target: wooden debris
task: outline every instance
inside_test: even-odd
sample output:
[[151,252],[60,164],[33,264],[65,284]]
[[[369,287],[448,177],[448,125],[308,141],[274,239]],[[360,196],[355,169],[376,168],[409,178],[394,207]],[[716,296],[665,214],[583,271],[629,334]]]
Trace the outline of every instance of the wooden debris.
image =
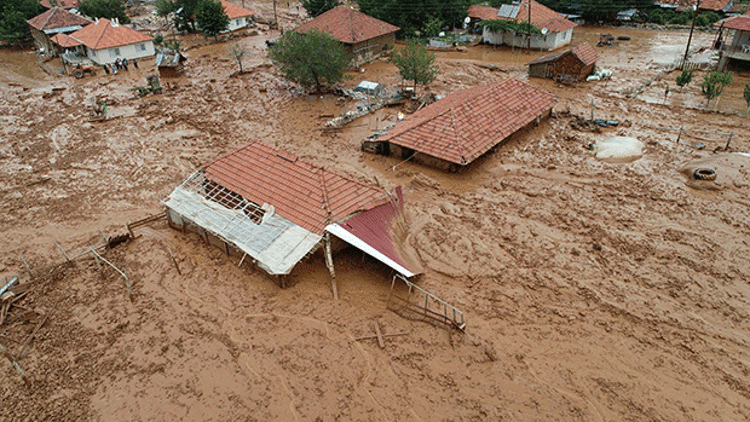
[[30,344],[33,338],[37,333],[38,331],[47,320],[47,315],[46,314],[38,324],[35,327],[31,334],[27,338],[24,342],[20,349],[18,357],[18,361],[27,353],[30,348]]
[[385,349],[385,345],[383,337],[378,320],[376,319],[374,322],[374,326],[379,345],[381,349]]
[[[167,248],[173,263],[178,273],[178,275],[181,275],[181,272],[178,264],[172,252],[169,248]],[[243,258],[244,260],[244,255]],[[240,264],[241,266],[241,261]]]
[[494,65],[482,63],[474,63],[474,65],[479,66],[477,67],[488,69],[494,71],[499,71],[507,74],[507,70],[506,70]]
[[[377,335],[369,335],[367,336],[363,336],[355,338],[355,341],[367,340],[379,338],[378,337]],[[383,338],[400,336],[404,336],[409,334],[409,332],[400,332],[402,333],[386,334],[382,334]]]

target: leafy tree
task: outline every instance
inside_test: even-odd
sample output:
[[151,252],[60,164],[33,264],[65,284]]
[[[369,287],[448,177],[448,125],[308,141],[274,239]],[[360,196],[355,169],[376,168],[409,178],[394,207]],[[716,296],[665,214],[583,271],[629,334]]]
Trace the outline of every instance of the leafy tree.
[[743,95],[745,100],[748,105],[748,113],[750,113],[750,83],[747,83],[744,89]]
[[729,72],[711,72],[704,75],[704,81],[702,85],[702,93],[707,99],[706,108],[712,99],[720,96],[725,86],[732,82],[734,76]]
[[684,10],[678,15],[670,20],[671,25],[672,24],[679,25],[685,25],[689,24],[692,20],[694,15],[692,10]]
[[78,5],[78,9],[80,13],[91,18],[104,18],[112,20],[112,19],[117,18],[120,23],[128,23],[131,21],[125,12],[125,3],[120,0],[82,0]]
[[0,40],[4,41],[11,44],[17,44],[26,40],[30,39],[30,32],[26,21],[41,13],[44,10],[38,0],[2,0],[0,3]]
[[443,27],[443,23],[441,19],[437,16],[433,16],[427,21],[422,29],[422,32],[425,37],[433,37],[438,35]]
[[344,76],[344,71],[348,68],[350,63],[342,44],[329,34],[313,28],[310,32],[301,33],[294,31],[286,32],[279,40],[276,45],[272,46],[269,50],[268,56],[275,65],[279,67],[285,79],[319,90],[325,85],[331,85],[341,81]]
[[432,82],[436,77],[438,73],[438,67],[434,65],[435,55],[430,52],[422,45],[413,40],[408,40],[404,48],[400,51],[396,51],[393,55],[392,60],[399,70],[399,72],[403,79],[414,81],[414,89],[416,90],[417,83],[428,84]]
[[720,20],[720,17],[716,13],[712,12],[704,12],[697,17],[695,21],[695,25],[701,27],[709,27]]
[[439,18],[446,27],[460,27],[473,0],[357,0],[360,9],[363,13],[397,26],[402,29],[396,35],[401,38],[413,36],[424,28],[426,23],[433,18]]
[[217,37],[219,33],[225,31],[229,26],[230,21],[226,13],[222,4],[217,0],[201,0],[198,5],[195,15],[195,20],[199,28],[201,33],[207,37],[210,36]]
[[233,58],[238,62],[239,68],[239,73],[243,72],[242,64],[242,60],[246,53],[246,48],[238,43],[236,43],[233,47],[231,53]]
[[528,21],[515,21],[505,20],[491,19],[489,20],[484,20],[479,24],[483,27],[492,32],[511,31],[520,34],[525,34],[529,33],[536,34],[541,34],[541,30],[532,24],[529,24]]
[[196,27],[195,14],[198,8],[199,0],[161,0],[156,5],[157,16],[166,17],[173,13],[173,21],[175,26],[179,31],[196,32]]
[[512,4],[514,0],[489,0],[489,6],[495,8],[500,8],[502,5],[507,4]]
[[337,0],[302,0],[302,6],[307,12],[311,17],[316,17],[330,10],[339,4]]
[[676,80],[676,84],[680,87],[680,90],[691,82],[693,77],[693,69],[688,69],[690,70],[684,70],[681,74],[677,76]]

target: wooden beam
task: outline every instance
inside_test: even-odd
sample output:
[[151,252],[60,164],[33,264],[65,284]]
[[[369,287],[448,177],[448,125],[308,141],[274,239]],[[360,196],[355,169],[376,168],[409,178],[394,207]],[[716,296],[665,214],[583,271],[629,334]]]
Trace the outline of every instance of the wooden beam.
[[374,322],[374,326],[379,345],[381,349],[385,349],[385,345],[383,337],[378,320],[376,319]]

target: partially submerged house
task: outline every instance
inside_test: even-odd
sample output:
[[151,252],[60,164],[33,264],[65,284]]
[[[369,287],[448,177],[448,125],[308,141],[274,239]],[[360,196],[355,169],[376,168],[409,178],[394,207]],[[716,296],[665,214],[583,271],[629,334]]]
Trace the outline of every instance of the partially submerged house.
[[374,60],[383,55],[388,54],[393,50],[395,41],[395,34],[400,28],[342,5],[333,8],[295,29],[298,32],[305,32],[315,29],[328,33],[343,44],[347,54],[351,61],[352,66],[357,66]]
[[717,41],[714,45],[720,47],[720,57],[718,65],[718,70],[723,71],[728,68],[741,69],[745,70],[750,69],[750,16],[744,15],[734,16],[718,22],[714,25],[720,28],[717,37]]
[[457,91],[417,111],[388,131],[387,135],[363,141],[363,150],[395,155],[407,159],[452,170],[460,166],[466,166],[497,145],[507,142],[512,136],[530,125],[535,124],[548,117],[557,100],[552,94],[515,79],[511,78],[498,82]]
[[220,158],[193,174],[162,200],[170,226],[179,230],[199,233],[207,242],[217,245],[231,255],[242,256],[241,262],[247,258],[273,276],[287,276],[298,262],[322,246],[326,246],[326,261],[332,269],[331,235],[365,252],[407,278],[421,272],[421,268],[406,254],[399,234],[405,226],[403,222],[403,200],[400,195],[394,198],[378,187],[373,187],[300,159],[295,155],[259,142],[255,142]]
[[512,4],[502,5],[499,9],[485,6],[471,6],[468,10],[468,15],[471,20],[478,23],[487,20],[504,20],[518,22],[529,22],[536,28],[540,30],[541,34],[531,34],[529,39],[529,34],[506,30],[494,32],[485,27],[483,31],[483,41],[489,44],[498,45],[504,44],[515,47],[525,48],[529,46],[533,49],[552,51],[571,42],[573,29],[577,25],[560,14],[533,0],[523,0]]
[[97,64],[101,65],[115,62],[117,58],[130,60],[153,56],[155,54],[153,38],[136,30],[120,24],[116,18],[112,21],[102,18],[69,35],[84,46],[83,52],[88,59]]
[[227,31],[233,31],[247,27],[252,21],[254,14],[255,13],[240,6],[225,0],[221,0],[221,3],[229,19],[229,26]]
[[45,12],[27,21],[32,36],[36,47],[39,51],[51,55],[56,54],[58,50],[53,42],[51,38],[57,34],[69,34],[79,30],[93,22],[88,19],[70,12],[60,7],[53,7]]
[[587,43],[583,43],[567,51],[535,59],[529,63],[529,75],[537,77],[553,79],[564,82],[577,82],[585,80],[587,76],[592,74],[599,56],[592,46]]

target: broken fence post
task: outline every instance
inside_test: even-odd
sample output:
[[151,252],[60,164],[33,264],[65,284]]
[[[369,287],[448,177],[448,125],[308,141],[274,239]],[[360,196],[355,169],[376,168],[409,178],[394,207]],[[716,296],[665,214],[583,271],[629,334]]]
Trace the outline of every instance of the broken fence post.
[[122,268],[122,273],[125,279],[127,289],[129,298],[132,302],[132,292],[128,277],[127,277],[126,273],[126,269],[124,265]]
[[20,259],[21,259],[25,267],[29,274],[33,276],[33,274],[28,264],[24,258],[23,253],[20,254]]
[[728,136],[728,140],[724,149],[725,151],[728,150],[733,134],[733,132],[731,132]]
[[4,354],[6,357],[11,363],[14,368],[24,380],[25,382],[27,379],[25,374],[22,370],[18,364],[12,357],[6,348],[4,347],[0,344],[0,353]]
[[65,251],[60,245],[59,243],[55,241],[55,244],[61,252],[64,257],[67,261],[71,261],[70,257],[69,257]]
[[177,262],[171,250],[172,249],[167,248],[168,251],[171,257],[173,263],[178,273],[178,275],[181,275],[181,272]]
[[100,262],[98,258],[96,253],[94,251],[93,247],[90,247],[91,251],[94,252],[94,257],[98,268],[101,272],[102,267]]
[[676,141],[677,144],[679,144],[681,137],[681,135],[683,131],[683,127],[680,127],[677,140]]

